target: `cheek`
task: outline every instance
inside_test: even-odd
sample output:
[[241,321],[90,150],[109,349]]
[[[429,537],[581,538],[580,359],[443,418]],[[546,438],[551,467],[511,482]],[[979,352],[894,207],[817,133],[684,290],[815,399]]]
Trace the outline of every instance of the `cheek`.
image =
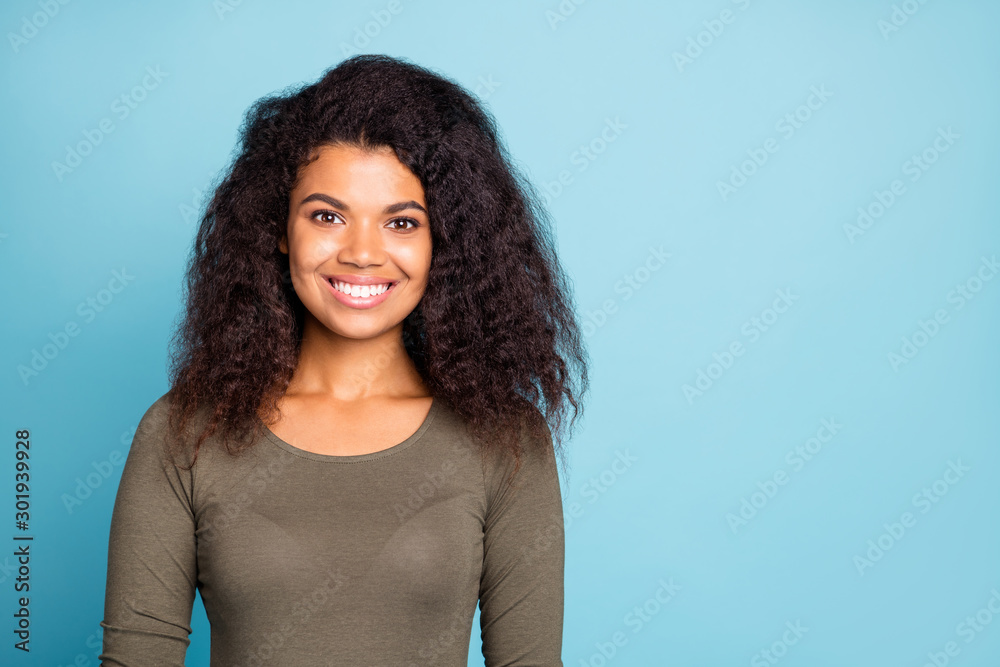
[[422,247],[414,245],[400,249],[396,256],[396,262],[400,267],[409,277],[412,281],[426,281],[429,272],[431,260],[431,250],[429,245]]
[[290,263],[292,264],[292,270],[301,274],[311,273],[334,253],[336,249],[334,243],[331,239],[320,236],[312,236],[308,234],[300,234],[291,239]]

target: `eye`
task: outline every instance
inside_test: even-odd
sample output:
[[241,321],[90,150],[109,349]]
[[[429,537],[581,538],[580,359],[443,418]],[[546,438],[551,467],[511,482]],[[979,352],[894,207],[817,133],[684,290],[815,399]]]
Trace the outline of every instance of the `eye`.
[[398,227],[394,228],[401,231],[408,231],[416,228],[422,226],[419,222],[412,218],[405,217],[401,218],[396,218],[390,221],[388,224],[393,225],[400,223],[410,223],[414,226],[408,229],[403,229]]
[[332,223],[335,219],[340,217],[339,213],[329,210],[317,210],[309,217],[323,223]]

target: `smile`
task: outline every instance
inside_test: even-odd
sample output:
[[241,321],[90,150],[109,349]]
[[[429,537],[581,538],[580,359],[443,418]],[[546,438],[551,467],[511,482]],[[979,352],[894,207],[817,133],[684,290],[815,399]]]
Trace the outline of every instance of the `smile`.
[[381,294],[389,289],[392,283],[388,283],[373,285],[358,285],[345,282],[331,280],[330,283],[335,289],[347,295],[355,297],[367,297]]
[[375,307],[390,296],[396,284],[395,282],[390,282],[367,285],[360,285],[329,278],[325,281],[329,288],[330,292],[337,301],[346,306],[357,309],[365,309]]

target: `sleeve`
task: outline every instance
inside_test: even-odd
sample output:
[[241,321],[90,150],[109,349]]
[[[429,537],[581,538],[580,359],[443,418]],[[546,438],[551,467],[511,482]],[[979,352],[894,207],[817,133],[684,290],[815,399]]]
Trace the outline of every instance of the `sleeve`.
[[99,658],[103,666],[126,667],[173,665],[182,667],[189,642],[191,614],[197,579],[195,524],[192,499],[191,472],[180,469],[168,460],[165,444],[168,405],[165,395],[150,407],[140,421],[124,466],[114,505],[110,531],[104,618],[100,624],[103,629],[103,650]]
[[514,466],[513,458],[487,472],[487,514],[484,529],[484,559],[479,591],[482,647],[486,667],[561,667],[564,602],[564,534],[562,501],[555,457],[551,442],[551,434],[546,426],[545,446],[522,447],[522,464],[510,486],[504,482]]

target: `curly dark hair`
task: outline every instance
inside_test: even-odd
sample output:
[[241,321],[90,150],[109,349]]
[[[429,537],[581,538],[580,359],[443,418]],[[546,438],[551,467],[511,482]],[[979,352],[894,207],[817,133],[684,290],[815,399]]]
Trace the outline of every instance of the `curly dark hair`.
[[248,110],[239,132],[239,149],[220,179],[201,220],[185,277],[186,314],[172,337],[169,376],[170,414],[179,434],[194,415],[204,408],[203,428],[193,447],[181,445],[195,460],[203,441],[221,425],[226,450],[234,456],[254,442],[264,429],[260,416],[273,416],[296,368],[305,309],[291,285],[288,256],[279,251],[279,239],[287,228],[288,200],[302,166],[308,164],[318,146],[341,144],[368,150],[389,147],[423,185],[431,224],[433,251],[425,295],[403,324],[403,344],[434,397],[444,397],[469,426],[469,433],[486,450],[512,455],[518,470],[525,426],[541,443],[551,441],[562,461],[562,434],[569,402],[576,422],[582,394],[588,390],[587,359],[567,284],[554,252],[550,221],[536,189],[512,164],[493,118],[470,93],[449,79],[405,60],[382,55],[357,55],[326,71],[316,83],[291,87],[256,101]]

